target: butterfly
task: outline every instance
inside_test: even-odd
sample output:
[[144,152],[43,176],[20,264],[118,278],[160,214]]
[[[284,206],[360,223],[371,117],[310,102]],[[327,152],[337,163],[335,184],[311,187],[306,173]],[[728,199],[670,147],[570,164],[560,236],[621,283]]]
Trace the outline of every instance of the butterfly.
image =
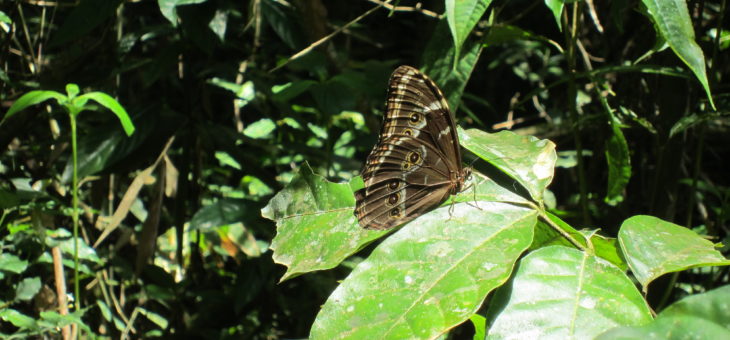
[[437,207],[452,195],[461,191],[471,170],[462,167],[460,147],[455,123],[442,92],[432,80],[415,68],[403,65],[397,68],[390,77],[385,114],[378,141],[367,158],[362,174],[365,187],[355,192],[356,204],[355,213],[360,225],[367,229],[388,229],[410,221]]

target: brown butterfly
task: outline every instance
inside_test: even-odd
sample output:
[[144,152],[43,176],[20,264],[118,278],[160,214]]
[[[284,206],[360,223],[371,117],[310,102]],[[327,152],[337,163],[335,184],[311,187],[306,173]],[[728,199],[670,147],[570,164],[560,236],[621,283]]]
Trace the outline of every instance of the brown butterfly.
[[370,153],[362,172],[364,187],[355,193],[356,203],[355,214],[361,226],[367,229],[388,229],[412,220],[438,206],[451,195],[460,192],[471,171],[462,167],[460,148],[456,127],[444,96],[435,83],[424,74],[411,66],[400,66],[393,73],[389,82],[386,111],[378,142]]

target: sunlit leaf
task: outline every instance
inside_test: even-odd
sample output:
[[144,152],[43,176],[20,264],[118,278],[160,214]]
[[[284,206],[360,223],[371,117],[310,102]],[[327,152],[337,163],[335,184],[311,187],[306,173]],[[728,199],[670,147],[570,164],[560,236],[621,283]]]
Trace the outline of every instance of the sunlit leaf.
[[633,273],[645,289],[651,281],[664,274],[701,266],[724,265],[730,265],[730,261],[724,258],[711,242],[701,237],[691,230],[652,216],[638,215],[625,220],[618,233],[618,239],[622,250]]
[[40,291],[41,287],[41,282],[39,277],[28,277],[19,282],[16,288],[15,293],[15,299],[22,301],[27,301],[31,299]]
[[262,139],[269,138],[271,134],[276,128],[276,125],[271,119],[265,118],[252,123],[245,127],[243,134],[251,138]]
[[646,324],[652,320],[651,313],[641,294],[623,271],[602,259],[574,249],[561,246],[550,246],[530,253],[521,260],[512,281],[498,290],[490,307],[488,315],[488,339],[589,339],[617,326]]
[[287,271],[281,281],[306,272],[332,268],[373,240],[383,235],[385,232],[365,230],[359,226],[354,215],[355,202],[353,192],[357,182],[354,180],[349,183],[333,183],[314,173],[306,163],[300,168],[299,172],[285,188],[276,194],[262,210],[262,216],[277,222],[277,234],[270,247],[274,250],[273,258],[275,262],[287,266]]
[[687,297],[671,305],[659,313],[654,321],[647,325],[636,327],[622,327],[613,329],[596,338],[598,340],[628,340],[633,339],[652,340],[675,339],[726,339],[730,338],[730,294],[730,286],[726,285],[708,292]]
[[367,259],[360,263],[330,296],[317,317],[310,334],[311,339],[396,339],[433,338],[466,320],[475,313],[488,293],[508,278],[517,259],[531,242],[536,216],[534,211],[509,204],[492,202],[478,202],[479,209],[467,203],[458,203],[452,207],[444,206],[407,224],[380,244]]
[[556,159],[555,146],[550,140],[542,140],[529,136],[521,136],[509,131],[502,131],[491,134],[475,129],[471,129],[466,131],[459,129],[459,134],[461,145],[481,158],[493,165],[518,182],[528,191],[534,200],[541,201],[545,190],[552,180]]
[[3,251],[0,255],[0,270],[15,273],[22,273],[27,267],[29,263],[25,260],[23,260],[16,256],[12,254]]

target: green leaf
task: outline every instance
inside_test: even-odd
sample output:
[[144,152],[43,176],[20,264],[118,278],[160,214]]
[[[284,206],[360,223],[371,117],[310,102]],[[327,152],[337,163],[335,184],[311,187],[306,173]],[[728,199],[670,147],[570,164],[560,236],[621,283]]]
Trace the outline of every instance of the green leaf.
[[89,308],[82,308],[84,309],[77,310],[72,313],[62,315],[54,311],[42,311],[40,314],[40,323],[47,328],[57,329],[71,324],[76,324],[87,332],[92,333],[88,326],[84,323],[82,319],[83,315]]
[[[625,271],[629,267],[623,259],[620,254],[619,248],[616,239],[602,236],[590,230],[584,230],[578,231],[558,217],[551,213],[546,212],[546,216],[561,229],[569,234],[584,247],[592,249],[594,255],[598,256],[606,260]],[[533,242],[529,249],[534,250],[553,245],[560,245],[573,247],[572,243],[560,234],[552,227],[540,219],[537,225]],[[590,246],[586,241],[586,237],[590,237]]]
[[205,2],[208,0],[158,0],[158,4],[160,11],[163,15],[173,26],[177,26],[178,20],[177,12],[175,7],[183,5],[196,4]]
[[67,99],[64,95],[55,91],[42,91],[38,90],[36,91],[32,91],[25,94],[18,99],[13,104],[7,112],[3,120],[4,121],[16,113],[30,106],[40,103],[49,99],[56,99],[59,104],[63,104]]
[[[65,229],[60,228],[52,230],[46,230],[46,238],[45,242],[47,246],[52,247],[58,246],[64,254],[70,258],[73,258],[74,250],[74,240],[71,233]],[[95,249],[84,242],[83,238],[78,238],[78,255],[79,259],[87,260],[99,264],[101,260],[96,253]]]
[[276,128],[276,124],[270,119],[264,118],[250,124],[244,129],[243,134],[251,138],[260,139],[270,138],[271,134]]
[[470,320],[475,330],[473,340],[481,340],[485,339],[486,333],[486,318],[479,314],[475,314],[470,317]]
[[517,259],[530,244],[537,214],[532,210],[509,204],[493,202],[478,202],[479,209],[467,203],[444,206],[407,224],[380,244],[367,259],[360,263],[330,296],[317,317],[310,333],[311,339],[393,339],[434,338],[466,320],[478,310],[487,294],[508,278]]
[[261,212],[263,216],[276,222],[277,226],[277,234],[270,247],[274,250],[273,258],[275,262],[287,266],[287,271],[280,281],[311,271],[329,269],[335,267],[345,258],[356,252],[376,238],[381,236],[386,232],[366,230],[360,227],[353,213],[355,204],[353,192],[354,186],[363,186],[354,179],[349,183],[332,183],[314,173],[306,162],[290,183],[273,197]]
[[15,299],[22,301],[29,301],[40,291],[41,287],[41,283],[40,278],[36,277],[24,278],[17,286],[15,293]]
[[257,218],[257,213],[261,208],[261,203],[245,199],[224,198],[218,200],[211,204],[205,206],[198,210],[190,221],[190,231],[198,230],[202,230],[206,232],[212,231],[218,227],[239,222],[246,224],[253,223]]
[[669,137],[671,138],[683,132],[700,124],[716,120],[727,122],[730,117],[727,113],[711,113],[692,114],[685,116],[681,118],[672,126],[670,130]]
[[487,47],[500,44],[524,40],[532,40],[546,43],[556,48],[560,53],[564,52],[561,46],[555,42],[547,38],[530,32],[515,26],[506,25],[504,26],[494,26],[490,27],[483,41],[484,46]]
[[30,329],[35,328],[36,324],[35,319],[27,316],[13,309],[5,308],[0,310],[0,317],[3,321],[10,322],[12,325],[21,329]]
[[23,260],[16,256],[6,252],[2,252],[4,253],[0,253],[0,270],[14,273],[18,274],[24,272],[28,265],[28,261]]
[[159,314],[149,311],[148,310],[141,307],[137,307],[140,313],[141,314],[145,316],[146,318],[154,323],[159,327],[162,329],[166,329],[167,328],[169,323],[168,320]]
[[492,1],[488,0],[445,0],[445,7],[447,20],[454,42],[455,56],[459,59],[461,48],[467,38]]
[[627,142],[620,128],[620,122],[612,113],[610,125],[613,132],[606,143],[606,157],[608,168],[608,174],[607,193],[604,201],[609,205],[614,206],[623,201],[624,195],[624,190],[630,179],[632,171],[629,150]]
[[7,16],[7,14],[2,11],[0,11],[0,22],[8,24],[12,24],[12,20],[11,18]]
[[460,56],[454,68],[454,60],[456,60],[455,50],[450,47],[449,34],[447,24],[443,19],[438,24],[434,33],[430,39],[423,56],[423,72],[429,76],[440,88],[443,92],[446,98],[452,113],[456,114],[465,87],[478,60],[482,50],[482,44],[477,41],[467,41],[463,47],[464,52]]
[[713,243],[699,236],[693,231],[683,227],[652,216],[638,215],[625,220],[618,233],[618,239],[622,250],[632,271],[645,290],[650,282],[664,274],[701,266],[730,265],[730,261],[724,258],[720,252],[715,249]]
[[112,111],[118,118],[128,136],[133,135],[135,128],[132,122],[125,109],[112,97],[102,92],[91,92],[83,95],[77,98],[77,100],[82,100],[89,99],[93,100]]
[[221,42],[225,42],[225,34],[227,29],[228,17],[228,12],[221,10],[217,10],[215,14],[211,19],[208,26],[214,34],[218,37]]
[[272,99],[276,101],[287,102],[302,93],[308,90],[313,86],[317,84],[317,82],[310,80],[301,80],[287,83],[280,85],[276,85],[272,87]]
[[487,317],[490,321],[488,339],[544,339],[589,339],[617,326],[646,324],[652,320],[651,313],[641,294],[623,271],[604,260],[572,248],[560,246],[550,246],[530,253],[521,260],[511,283],[498,290],[490,307]]
[[713,109],[715,109],[715,105],[710,90],[708,80],[706,74],[704,54],[695,41],[695,36],[687,6],[686,1],[682,0],[642,0],[642,3],[647,7],[647,12],[655,26],[658,32],[679,58],[690,68],[702,85]]
[[208,80],[208,83],[219,87],[227,90],[231,92],[236,95],[237,99],[239,100],[238,107],[243,107],[255,98],[255,92],[254,83],[251,81],[247,81],[242,84],[233,83],[220,78],[215,77]]
[[533,199],[538,202],[542,201],[544,191],[553,178],[556,159],[555,146],[550,140],[540,140],[531,136],[521,136],[509,131],[502,131],[491,134],[475,129],[465,131],[459,128],[459,136],[462,146],[499,169],[521,184],[530,194]]
[[566,0],[545,0],[545,4],[551,11],[556,21],[558,27],[561,32],[562,30],[562,21],[561,19],[562,13]]
[[73,100],[78,94],[80,91],[80,90],[77,84],[71,83],[70,83],[66,85],[67,98],[68,96],[69,100]]
[[708,292],[687,297],[673,304],[659,313],[654,321],[650,324],[638,327],[622,327],[613,329],[595,338],[599,340],[626,339],[640,339],[645,340],[658,339],[730,339],[730,303],[730,285],[726,285]]

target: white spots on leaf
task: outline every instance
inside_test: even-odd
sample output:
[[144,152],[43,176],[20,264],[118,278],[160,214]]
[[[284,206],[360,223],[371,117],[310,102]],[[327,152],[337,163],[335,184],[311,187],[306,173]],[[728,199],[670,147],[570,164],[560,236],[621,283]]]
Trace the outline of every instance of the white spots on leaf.
[[495,267],[496,265],[497,264],[487,262],[482,264],[481,268],[487,271],[489,271]]
[[427,256],[431,257],[430,256],[442,258],[447,256],[451,254],[454,250],[449,242],[443,242],[439,242],[429,245],[426,251]]
[[347,313],[351,313],[354,312],[354,305],[351,305],[347,307],[346,310]]
[[410,275],[406,275],[404,278],[404,280],[405,284],[410,285],[414,282],[413,276],[412,278]]
[[597,303],[597,302],[594,298],[590,297],[585,297],[581,299],[580,299],[579,303],[580,307],[587,309],[593,309],[596,307]]

